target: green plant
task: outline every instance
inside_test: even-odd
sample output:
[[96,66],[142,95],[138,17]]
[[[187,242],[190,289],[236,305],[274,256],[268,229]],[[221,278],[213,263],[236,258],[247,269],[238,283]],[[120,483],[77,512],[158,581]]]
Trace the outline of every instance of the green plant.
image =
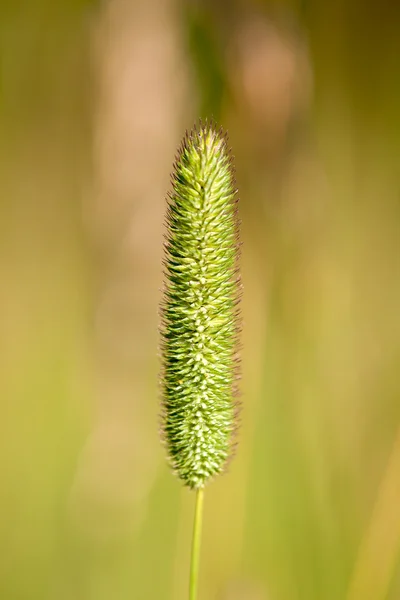
[[186,486],[197,491],[190,584],[190,600],[196,598],[203,492],[205,484],[216,475],[222,472],[231,454],[237,419],[238,342],[240,281],[238,270],[238,233],[237,200],[235,193],[232,160],[225,133],[211,124],[198,124],[184,139],[178,153],[172,178],[172,191],[169,195],[166,223],[167,235],[165,246],[165,272],[166,284],[162,309],[162,355],[163,433],[172,467]]

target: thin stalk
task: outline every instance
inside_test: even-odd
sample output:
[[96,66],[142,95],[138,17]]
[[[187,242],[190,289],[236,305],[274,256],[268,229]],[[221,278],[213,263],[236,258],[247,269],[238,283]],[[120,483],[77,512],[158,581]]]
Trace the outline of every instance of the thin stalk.
[[202,488],[198,488],[196,494],[196,499],[194,521],[192,543],[190,572],[189,593],[189,600],[196,600],[197,596],[199,565],[201,540],[202,518],[203,507],[204,489]]

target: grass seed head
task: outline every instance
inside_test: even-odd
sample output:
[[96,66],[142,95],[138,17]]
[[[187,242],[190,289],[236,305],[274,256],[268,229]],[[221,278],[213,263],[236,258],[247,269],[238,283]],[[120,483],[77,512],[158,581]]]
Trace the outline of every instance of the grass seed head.
[[215,124],[201,123],[186,135],[178,152],[172,177],[172,189],[167,200],[165,259],[165,287],[162,308],[162,357],[163,435],[173,469],[189,488],[201,488],[211,478],[222,471],[231,454],[237,422],[237,385],[239,362],[238,347],[240,282],[238,268],[238,231],[237,202],[231,155],[225,132],[216,129]]

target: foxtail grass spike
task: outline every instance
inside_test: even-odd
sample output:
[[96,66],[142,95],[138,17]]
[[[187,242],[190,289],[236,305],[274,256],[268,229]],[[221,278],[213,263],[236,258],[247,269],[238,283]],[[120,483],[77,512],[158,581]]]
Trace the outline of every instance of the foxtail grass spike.
[[237,425],[237,409],[238,349],[240,280],[238,269],[238,256],[239,250],[237,204],[232,158],[225,133],[213,124],[201,122],[185,135],[177,156],[172,177],[172,188],[167,201],[165,256],[165,287],[162,308],[162,355],[163,435],[172,467],[185,484],[194,489],[202,489],[206,482],[223,470],[232,452],[234,435]]

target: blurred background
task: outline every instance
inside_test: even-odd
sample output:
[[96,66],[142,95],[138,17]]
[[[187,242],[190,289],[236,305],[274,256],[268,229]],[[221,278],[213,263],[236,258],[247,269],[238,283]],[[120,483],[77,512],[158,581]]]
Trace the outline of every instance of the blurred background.
[[240,442],[229,472],[207,488],[199,599],[232,600],[394,600],[400,597],[400,4],[393,1],[345,0],[324,3],[317,0],[110,0],[104,3],[85,0],[1,0],[0,13],[0,599],[4,600],[182,600],[186,599],[194,497],[170,474],[158,436],[158,312],[165,199],[175,151],[185,130],[200,117],[213,117],[228,130],[236,161],[243,243],[243,409]]

